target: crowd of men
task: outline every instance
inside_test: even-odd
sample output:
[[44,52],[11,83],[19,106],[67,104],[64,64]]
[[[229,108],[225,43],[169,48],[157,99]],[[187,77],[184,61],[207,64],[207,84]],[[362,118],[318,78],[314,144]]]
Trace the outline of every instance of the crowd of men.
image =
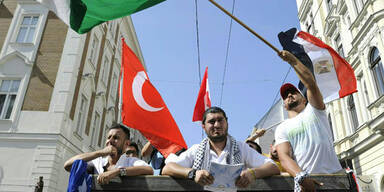
[[326,114],[322,95],[311,72],[294,55],[287,51],[282,51],[278,54],[282,59],[290,64],[297,74],[300,80],[307,88],[306,97],[293,85],[288,83],[281,86],[280,91],[284,106],[288,113],[288,119],[283,122],[276,128],[275,139],[271,143],[270,154],[262,154],[260,146],[254,141],[255,137],[263,136],[265,130],[260,131],[245,142],[239,141],[228,134],[228,118],[224,110],[218,107],[211,107],[205,111],[201,125],[207,136],[200,144],[195,144],[185,151],[176,155],[172,154],[165,159],[158,160],[157,151],[149,142],[144,146],[141,155],[150,156],[152,167],[146,162],[138,158],[139,154],[139,149],[136,143],[130,142],[130,134],[127,128],[119,124],[112,126],[109,130],[105,148],[97,151],[77,155],[69,159],[63,166],[69,172],[75,160],[82,160],[88,163],[87,171],[98,174],[97,181],[102,184],[107,184],[111,178],[119,176],[150,175],[154,174],[153,167],[160,170],[160,174],[180,178],[190,179],[203,186],[213,184],[215,177],[210,173],[209,168],[212,162],[227,165],[243,164],[244,167],[235,182],[237,187],[246,187],[256,179],[284,173],[294,177],[295,185],[295,191],[315,191],[317,185],[323,185],[310,178],[310,174],[324,174],[339,173],[342,169],[332,145],[330,129]]

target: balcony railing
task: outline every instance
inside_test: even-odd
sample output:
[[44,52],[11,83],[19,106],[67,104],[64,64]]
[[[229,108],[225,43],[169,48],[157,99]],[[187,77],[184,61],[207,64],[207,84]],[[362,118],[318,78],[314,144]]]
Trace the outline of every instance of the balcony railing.
[[[190,180],[182,179],[177,179],[167,176],[146,176],[124,177],[113,178],[108,185],[101,185],[96,182],[97,175],[93,175],[93,182],[92,191],[104,191],[102,192],[110,191],[114,192],[119,191],[203,191],[203,187]],[[268,178],[256,180],[246,188],[239,188],[238,191],[293,191],[293,178],[289,176],[273,176]],[[317,188],[317,191],[332,191],[336,192],[341,191],[350,191],[350,184],[347,176],[343,174],[338,175],[311,175],[312,178],[325,184]]]

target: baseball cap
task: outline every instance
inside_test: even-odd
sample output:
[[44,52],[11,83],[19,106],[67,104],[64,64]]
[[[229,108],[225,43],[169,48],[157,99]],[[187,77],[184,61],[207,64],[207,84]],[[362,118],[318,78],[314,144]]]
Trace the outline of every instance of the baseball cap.
[[290,83],[286,83],[282,85],[280,89],[280,94],[282,99],[284,99],[283,95],[284,95],[286,91],[294,89],[296,91],[302,95],[303,95],[301,91],[292,84]]

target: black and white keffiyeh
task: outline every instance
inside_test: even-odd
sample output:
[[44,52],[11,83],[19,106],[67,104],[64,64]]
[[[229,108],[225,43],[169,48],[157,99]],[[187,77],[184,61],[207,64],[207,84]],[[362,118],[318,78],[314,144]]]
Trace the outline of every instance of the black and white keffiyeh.
[[[209,170],[210,166],[210,149],[209,140],[210,139],[206,138],[199,144],[198,150],[195,156],[192,168],[195,169],[200,170],[202,169]],[[226,158],[227,165],[228,164],[232,165],[236,164],[240,164],[241,162],[241,154],[239,148],[239,147],[236,141],[232,136],[228,135],[227,139],[231,140],[230,141],[230,149],[229,153]]]

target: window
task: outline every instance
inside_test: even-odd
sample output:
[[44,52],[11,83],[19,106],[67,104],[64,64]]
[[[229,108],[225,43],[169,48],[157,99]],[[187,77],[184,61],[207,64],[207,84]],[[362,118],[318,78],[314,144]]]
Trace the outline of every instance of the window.
[[357,115],[356,108],[353,97],[351,94],[348,98],[348,102],[347,100],[348,106],[348,110],[350,114],[352,123],[352,128],[353,132],[355,132],[358,126],[358,120]]
[[91,138],[91,146],[96,146],[96,142],[98,141],[97,137],[98,137],[97,131],[99,130],[100,126],[100,116],[98,112],[95,112],[94,120],[93,123],[92,128],[93,130]]
[[334,39],[337,48],[337,52],[338,52],[340,56],[344,58],[344,54],[343,47],[341,40],[340,34],[338,34],[335,39],[335,41]]
[[13,109],[15,101],[20,84],[20,80],[1,80],[0,85],[0,119],[10,119]]
[[109,67],[109,59],[106,55],[104,58],[103,68],[101,73],[102,77],[101,75],[101,79],[106,85],[108,76],[109,69],[108,71]]
[[112,85],[111,88],[110,95],[111,93],[111,98],[114,100],[116,96],[117,90],[117,84],[118,86],[117,78],[117,74],[115,73],[114,72],[111,84]]
[[333,125],[332,122],[331,115],[329,112],[328,117],[328,121],[330,126],[330,130],[332,138],[332,141],[334,141]]
[[80,106],[78,114],[77,124],[76,129],[76,133],[80,136],[82,136],[82,134],[84,127],[86,115],[86,108],[88,104],[88,102],[87,98],[83,95],[82,94],[80,102]]
[[352,1],[354,2],[357,13],[360,13],[364,7],[364,5],[366,1],[367,0],[356,0]]
[[332,1],[333,0],[327,0],[327,5],[329,12],[331,11],[333,6]]
[[17,43],[32,43],[34,39],[35,33],[37,27],[38,19],[39,21],[39,16],[24,16],[18,30],[18,34],[16,40]]
[[368,91],[367,86],[365,80],[362,81],[363,89],[363,95],[365,102],[366,105],[369,105],[370,104]]
[[99,43],[99,40],[95,34],[94,33],[92,43],[91,45],[90,54],[89,58],[92,64],[96,64],[97,60],[97,55]]
[[384,73],[383,66],[379,53],[378,49],[375,47],[373,47],[370,53],[369,59],[370,65],[373,75],[374,76],[377,89],[379,96],[383,95],[384,93]]

